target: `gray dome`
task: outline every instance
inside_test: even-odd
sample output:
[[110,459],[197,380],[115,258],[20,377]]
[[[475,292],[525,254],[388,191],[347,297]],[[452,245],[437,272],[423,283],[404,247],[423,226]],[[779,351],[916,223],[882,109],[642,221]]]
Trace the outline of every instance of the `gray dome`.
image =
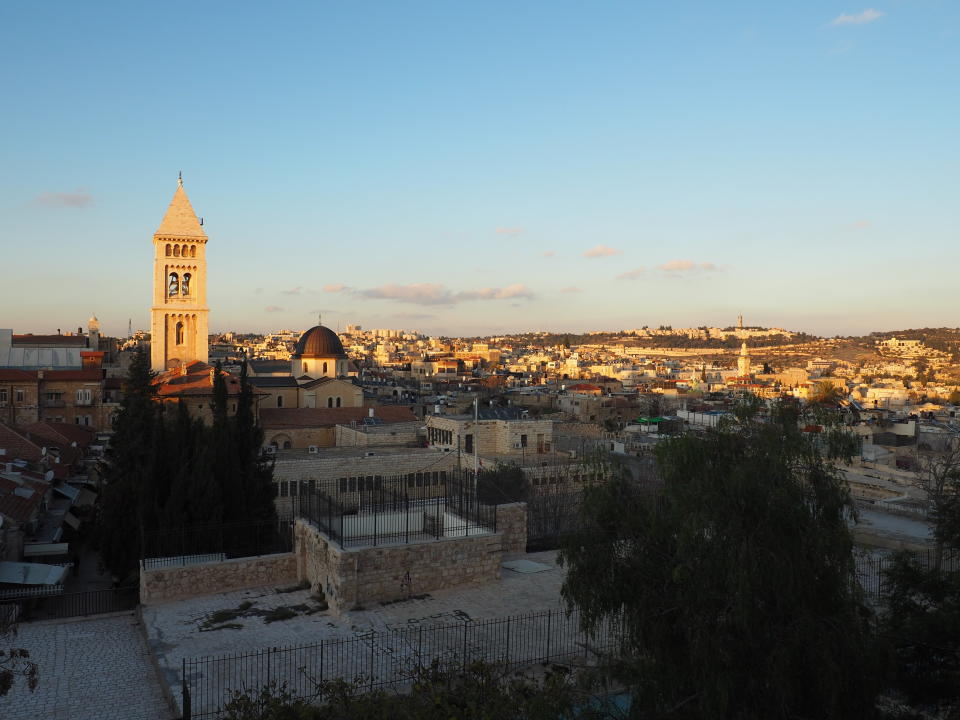
[[346,354],[339,338],[335,332],[319,324],[307,330],[298,340],[293,357],[332,357],[345,358]]

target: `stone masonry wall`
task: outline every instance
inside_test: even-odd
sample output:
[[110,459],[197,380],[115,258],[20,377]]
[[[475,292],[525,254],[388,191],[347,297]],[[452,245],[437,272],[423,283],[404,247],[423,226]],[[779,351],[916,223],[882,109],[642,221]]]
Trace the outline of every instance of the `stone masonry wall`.
[[308,522],[297,520],[295,528],[299,578],[309,581],[314,590],[323,590],[330,607],[338,613],[383,602],[454,587],[486,584],[499,581],[503,539],[501,533],[465,538],[454,538],[411,544],[342,549]]
[[525,503],[512,503],[497,505],[497,529],[502,538],[502,550],[504,554],[511,553],[525,553],[527,542],[527,507]]
[[233,590],[274,585],[288,585],[297,582],[297,556],[293,553],[280,554],[245,558],[216,562],[151,570],[140,570],[140,599],[144,605],[219,593]]

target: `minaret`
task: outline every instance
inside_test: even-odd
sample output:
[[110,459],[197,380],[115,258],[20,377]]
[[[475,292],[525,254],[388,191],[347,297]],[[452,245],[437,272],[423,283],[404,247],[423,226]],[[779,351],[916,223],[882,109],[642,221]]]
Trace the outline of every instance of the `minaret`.
[[208,308],[206,302],[206,272],[205,249],[207,238],[184,190],[181,176],[169,207],[153,239],[155,253],[154,260],[153,298],[151,313],[151,366],[154,371],[161,372],[195,361],[208,362]]
[[738,377],[745,378],[750,376],[751,359],[748,352],[747,343],[743,341],[740,353],[737,360]]
[[91,351],[99,351],[100,329],[98,318],[94,315],[88,320],[88,336],[89,340],[88,344]]

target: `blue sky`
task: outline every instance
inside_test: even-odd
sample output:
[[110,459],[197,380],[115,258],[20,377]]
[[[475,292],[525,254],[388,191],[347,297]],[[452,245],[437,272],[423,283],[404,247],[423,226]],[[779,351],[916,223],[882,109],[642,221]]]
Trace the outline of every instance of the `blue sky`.
[[415,328],[431,333],[487,334],[526,329],[582,330],[630,328],[650,324],[732,324],[740,311],[748,322],[830,334],[927,325],[957,325],[960,202],[957,194],[960,163],[960,4],[949,0],[761,2],[594,2],[36,3],[23,1],[0,3],[0,186],[0,239],[6,272],[0,287],[0,327],[39,332],[78,326],[96,312],[108,333],[148,327],[153,235],[175,189],[178,170],[208,233],[210,329],[247,331],[307,327],[322,310],[325,324]]

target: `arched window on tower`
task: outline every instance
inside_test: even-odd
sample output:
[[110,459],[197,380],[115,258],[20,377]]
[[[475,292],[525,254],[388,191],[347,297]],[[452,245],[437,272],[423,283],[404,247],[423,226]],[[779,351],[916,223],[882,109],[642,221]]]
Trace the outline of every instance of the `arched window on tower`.
[[302,365],[302,369],[305,374],[309,369],[308,363],[307,362],[303,362]]
[[196,257],[196,246],[191,246],[190,249],[190,255],[191,259]]
[[181,255],[184,257],[188,257],[188,248],[186,245],[182,245],[184,246],[181,246]]
[[191,274],[186,272],[183,276],[181,290],[181,295],[186,296],[190,295],[190,288]]
[[168,290],[168,296],[175,296],[179,294],[179,278],[177,273],[170,273],[169,277]]
[[335,407],[340,408],[342,403],[341,398],[342,397],[338,396],[337,395],[335,403]]
[[173,249],[173,256],[175,257],[179,257],[180,255],[180,247],[179,245],[175,245]]
[[183,343],[184,326],[182,322],[177,322],[175,330],[175,341],[176,345],[182,345]]
[[170,244],[168,243],[165,248],[165,254],[167,257],[171,256],[172,249]]
[[327,402],[328,409],[333,407],[333,397],[328,397]]
[[328,366],[327,362],[324,362],[322,367],[322,371],[325,376],[328,370]]

